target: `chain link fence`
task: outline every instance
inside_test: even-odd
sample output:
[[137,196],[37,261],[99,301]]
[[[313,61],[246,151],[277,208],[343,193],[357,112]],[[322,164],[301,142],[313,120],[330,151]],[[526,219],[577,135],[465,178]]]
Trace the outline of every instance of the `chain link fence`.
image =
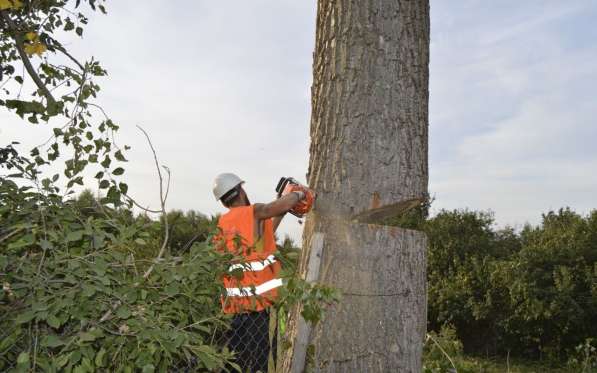
[[224,333],[220,342],[234,352],[236,357],[235,361],[241,368],[243,372],[268,372],[268,367],[273,367],[277,350],[277,332],[275,311],[264,310],[260,312],[241,313],[233,316],[229,330]]
[[[260,312],[240,313],[232,316],[228,329],[221,329],[217,331],[212,342],[221,348],[228,348],[235,356],[233,362],[240,368],[242,373],[275,372],[276,362],[276,355],[278,351],[278,322],[275,308],[271,308]],[[196,358],[191,358],[187,365],[172,371],[178,373],[185,373],[198,372]],[[232,365],[223,370],[219,370],[215,373],[232,372],[237,372],[236,368]]]

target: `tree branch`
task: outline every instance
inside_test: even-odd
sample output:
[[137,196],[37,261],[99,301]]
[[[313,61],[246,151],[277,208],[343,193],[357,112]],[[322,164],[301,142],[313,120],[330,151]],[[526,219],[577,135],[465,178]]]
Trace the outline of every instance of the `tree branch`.
[[155,149],[148,134],[141,126],[137,125],[137,127],[145,136],[148,142],[154,157],[155,164],[158,175],[160,186],[160,195],[161,211],[164,223],[164,237],[162,245],[158,254],[154,261],[144,274],[143,277],[145,279],[149,277],[154,268],[156,262],[160,260],[164,254],[169,238],[169,228],[166,207],[167,190],[169,192],[171,172],[165,165],[164,168],[168,175],[166,194],[164,192],[163,178]]
[[[156,263],[163,257],[169,238],[169,228],[166,207],[166,199],[167,195],[164,192],[163,178],[158,161],[157,154],[149,136],[143,128],[137,125],[139,129],[144,135],[148,142],[154,157],[154,160],[158,174],[160,185],[160,201],[161,207],[160,211],[164,220],[164,237],[162,245],[156,257],[148,269],[143,273],[143,279],[147,279],[154,269]],[[107,320],[111,317],[113,311],[123,303],[118,299],[103,315],[98,322],[101,323]],[[171,173],[168,167],[162,166],[166,170],[168,178],[167,181],[166,191],[169,191]],[[153,212],[155,211],[144,208],[128,197],[134,203],[143,210]]]
[[10,18],[5,11],[0,11],[0,15],[7,25],[9,30],[13,33],[13,37],[15,41],[15,45],[21,59],[29,75],[35,83],[38,88],[46,99],[49,105],[55,105],[56,101],[52,95],[35,70],[29,58],[23,48],[23,38],[21,32],[17,28],[14,22]]
[[66,56],[78,66],[83,72],[85,71],[85,67],[75,58],[69,53],[66,50],[58,41],[52,38],[48,38],[53,42],[52,47],[56,49],[62,53]]

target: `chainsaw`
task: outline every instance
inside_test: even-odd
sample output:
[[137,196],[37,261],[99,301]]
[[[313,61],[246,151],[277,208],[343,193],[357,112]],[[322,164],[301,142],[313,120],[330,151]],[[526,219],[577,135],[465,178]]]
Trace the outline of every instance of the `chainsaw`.
[[298,202],[289,212],[299,218],[301,218],[310,211],[313,205],[316,195],[312,190],[305,186],[301,184],[292,177],[282,177],[278,183],[276,189],[277,194],[278,198],[293,192],[296,191],[300,191],[305,194],[305,198]]

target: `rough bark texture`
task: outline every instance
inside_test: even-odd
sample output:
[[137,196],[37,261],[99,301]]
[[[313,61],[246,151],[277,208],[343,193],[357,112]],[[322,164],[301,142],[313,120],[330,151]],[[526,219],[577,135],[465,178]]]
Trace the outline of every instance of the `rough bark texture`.
[[318,215],[334,214],[352,215],[371,209],[422,196],[427,188],[428,69],[429,51],[429,6],[427,0],[335,0],[319,0],[313,73],[310,163],[308,177],[310,185],[318,191]]
[[[321,232],[325,235],[320,282],[339,288],[345,294],[338,305],[330,309],[310,337],[316,351],[310,366],[316,371],[335,372],[419,372],[426,323],[425,260],[426,238],[421,232],[364,223],[378,223],[384,218],[413,206],[413,201],[422,200],[427,192],[429,17],[429,0],[319,0],[313,72],[310,163],[307,177],[309,184],[318,194],[317,202],[305,225],[301,270],[305,271],[309,256],[309,244],[312,235]],[[296,335],[296,317],[291,317],[288,326],[290,340]],[[287,353],[282,368],[288,372],[292,355]]]
[[333,235],[325,237],[331,243],[325,246],[322,265],[326,272],[325,282],[337,287],[343,296],[339,304],[327,311],[325,318],[311,334],[311,341],[316,346],[313,371],[338,372],[420,372],[422,351],[426,322],[425,236],[422,232],[411,231],[396,227],[383,227],[372,225],[336,222]]

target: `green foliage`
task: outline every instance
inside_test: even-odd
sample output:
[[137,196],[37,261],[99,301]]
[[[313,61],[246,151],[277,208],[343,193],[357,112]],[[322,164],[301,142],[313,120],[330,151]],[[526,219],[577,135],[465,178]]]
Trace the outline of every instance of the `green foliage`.
[[[64,125],[52,129],[52,136],[41,146],[30,150],[31,161],[15,168],[22,175],[26,175],[52,193],[72,194],[75,186],[84,185],[83,171],[91,166],[100,169],[96,177],[99,188],[105,189],[104,202],[118,206],[123,203],[122,196],[128,189],[127,184],[115,179],[124,173],[124,169],[115,164],[125,162],[124,152],[128,147],[120,148],[113,139],[118,127],[94,101],[101,88],[94,80],[107,74],[98,62],[92,59],[83,62],[76,59],[59,39],[66,38],[70,34],[79,38],[88,22],[88,17],[78,9],[81,3],[86,3],[92,11],[106,12],[103,0],[70,1],[58,0],[33,1],[29,0],[2,0],[0,43],[0,85],[5,97],[0,104],[34,125],[54,117],[61,117],[67,121]],[[64,159],[63,172],[43,179],[39,177],[43,167],[59,159]],[[32,58],[35,53],[43,57],[39,60]],[[29,94],[20,92],[34,88]],[[19,71],[26,71],[26,76],[19,75]],[[98,114],[102,119],[96,120]]]
[[1,354],[0,370],[22,371],[34,366],[44,371],[88,372],[99,370],[122,372],[131,371],[167,371],[174,367],[189,366],[202,372],[224,367],[232,355],[213,343],[213,337],[227,326],[226,317],[220,312],[219,297],[221,291],[220,276],[227,267],[229,258],[217,254],[210,245],[195,243],[183,258],[167,257],[157,263],[147,280],[142,275],[151,262],[136,258],[137,239],[144,237],[143,220],[131,223],[120,216],[84,217],[74,204],[63,203],[58,198],[50,199],[6,179],[0,179],[0,238],[2,245],[0,260],[0,281],[4,284],[0,305]]
[[[153,260],[159,250],[164,220],[155,222],[145,216],[134,217],[128,209],[107,207],[89,191],[84,191],[76,199],[64,201],[62,197],[46,190],[21,185],[4,176],[0,181],[0,281],[3,285],[0,301],[0,341],[0,370],[17,372],[30,370],[78,372],[107,371],[123,372],[142,371],[169,371],[180,368],[188,368],[194,371],[209,371],[235,368],[232,354],[217,342],[228,326],[228,316],[222,314],[219,299],[223,292],[221,278],[229,266],[231,256],[217,253],[212,244],[212,239],[206,227],[203,240],[195,242],[177,256],[166,255],[158,261]],[[294,277],[294,266],[289,266],[286,273],[287,288],[277,305],[281,310],[287,310],[299,301],[304,301],[304,316],[315,323],[321,316],[323,304],[331,300],[331,289],[309,285]],[[15,151],[9,150],[0,168],[19,167],[28,162]],[[291,263],[297,257],[288,254],[283,261]],[[196,214],[188,214],[190,223],[196,220]],[[150,266],[154,266],[148,277],[144,275]],[[168,216],[177,216],[177,211]]]
[[582,371],[584,366],[588,366],[585,352],[594,353],[587,349],[588,344],[578,347],[578,351],[584,351],[579,354],[580,360],[572,359],[566,367],[561,364],[543,363],[536,361],[513,359],[509,356],[499,357],[490,357],[468,356],[464,354],[462,342],[458,339],[454,327],[447,325],[443,325],[439,332],[428,332],[423,353],[423,373],[498,373],[509,372],[516,373],[557,372],[566,373],[593,372],[589,370]]
[[453,324],[466,352],[505,355],[509,352],[514,356],[562,361],[585,339],[597,334],[597,210],[584,218],[567,208],[544,215],[542,224],[536,227],[526,226],[520,233],[508,228],[496,231],[493,227],[493,215],[486,213],[463,211],[442,211],[423,225],[429,237],[428,268],[428,328],[438,332],[444,324]]
[[[206,240],[211,232],[215,229],[217,222],[216,218],[211,219],[204,215],[196,211],[189,211],[185,212],[176,210],[168,212],[167,217],[169,224],[170,233],[169,246],[171,253],[176,255],[185,253],[191,246],[193,242],[202,242]],[[162,222],[163,225],[163,217]]]
[[581,344],[576,347],[574,352],[568,361],[568,368],[572,371],[580,373],[588,373],[597,371],[597,343],[594,338],[587,338],[584,343]]
[[583,342],[585,338],[597,335],[597,233],[597,210],[585,218],[567,209],[561,209],[557,212],[550,212],[543,216],[543,224],[538,227],[525,227],[520,235],[522,249],[501,263],[495,275],[496,282],[502,283],[509,297],[509,313],[504,318],[501,324],[506,333],[508,342],[514,348],[521,348],[536,356],[558,359],[564,358],[563,353]]
[[462,371],[460,361],[463,357],[463,348],[462,344],[457,338],[455,329],[451,326],[445,324],[438,333],[432,331],[427,336],[423,356],[423,373],[430,373],[448,372],[455,369]]

